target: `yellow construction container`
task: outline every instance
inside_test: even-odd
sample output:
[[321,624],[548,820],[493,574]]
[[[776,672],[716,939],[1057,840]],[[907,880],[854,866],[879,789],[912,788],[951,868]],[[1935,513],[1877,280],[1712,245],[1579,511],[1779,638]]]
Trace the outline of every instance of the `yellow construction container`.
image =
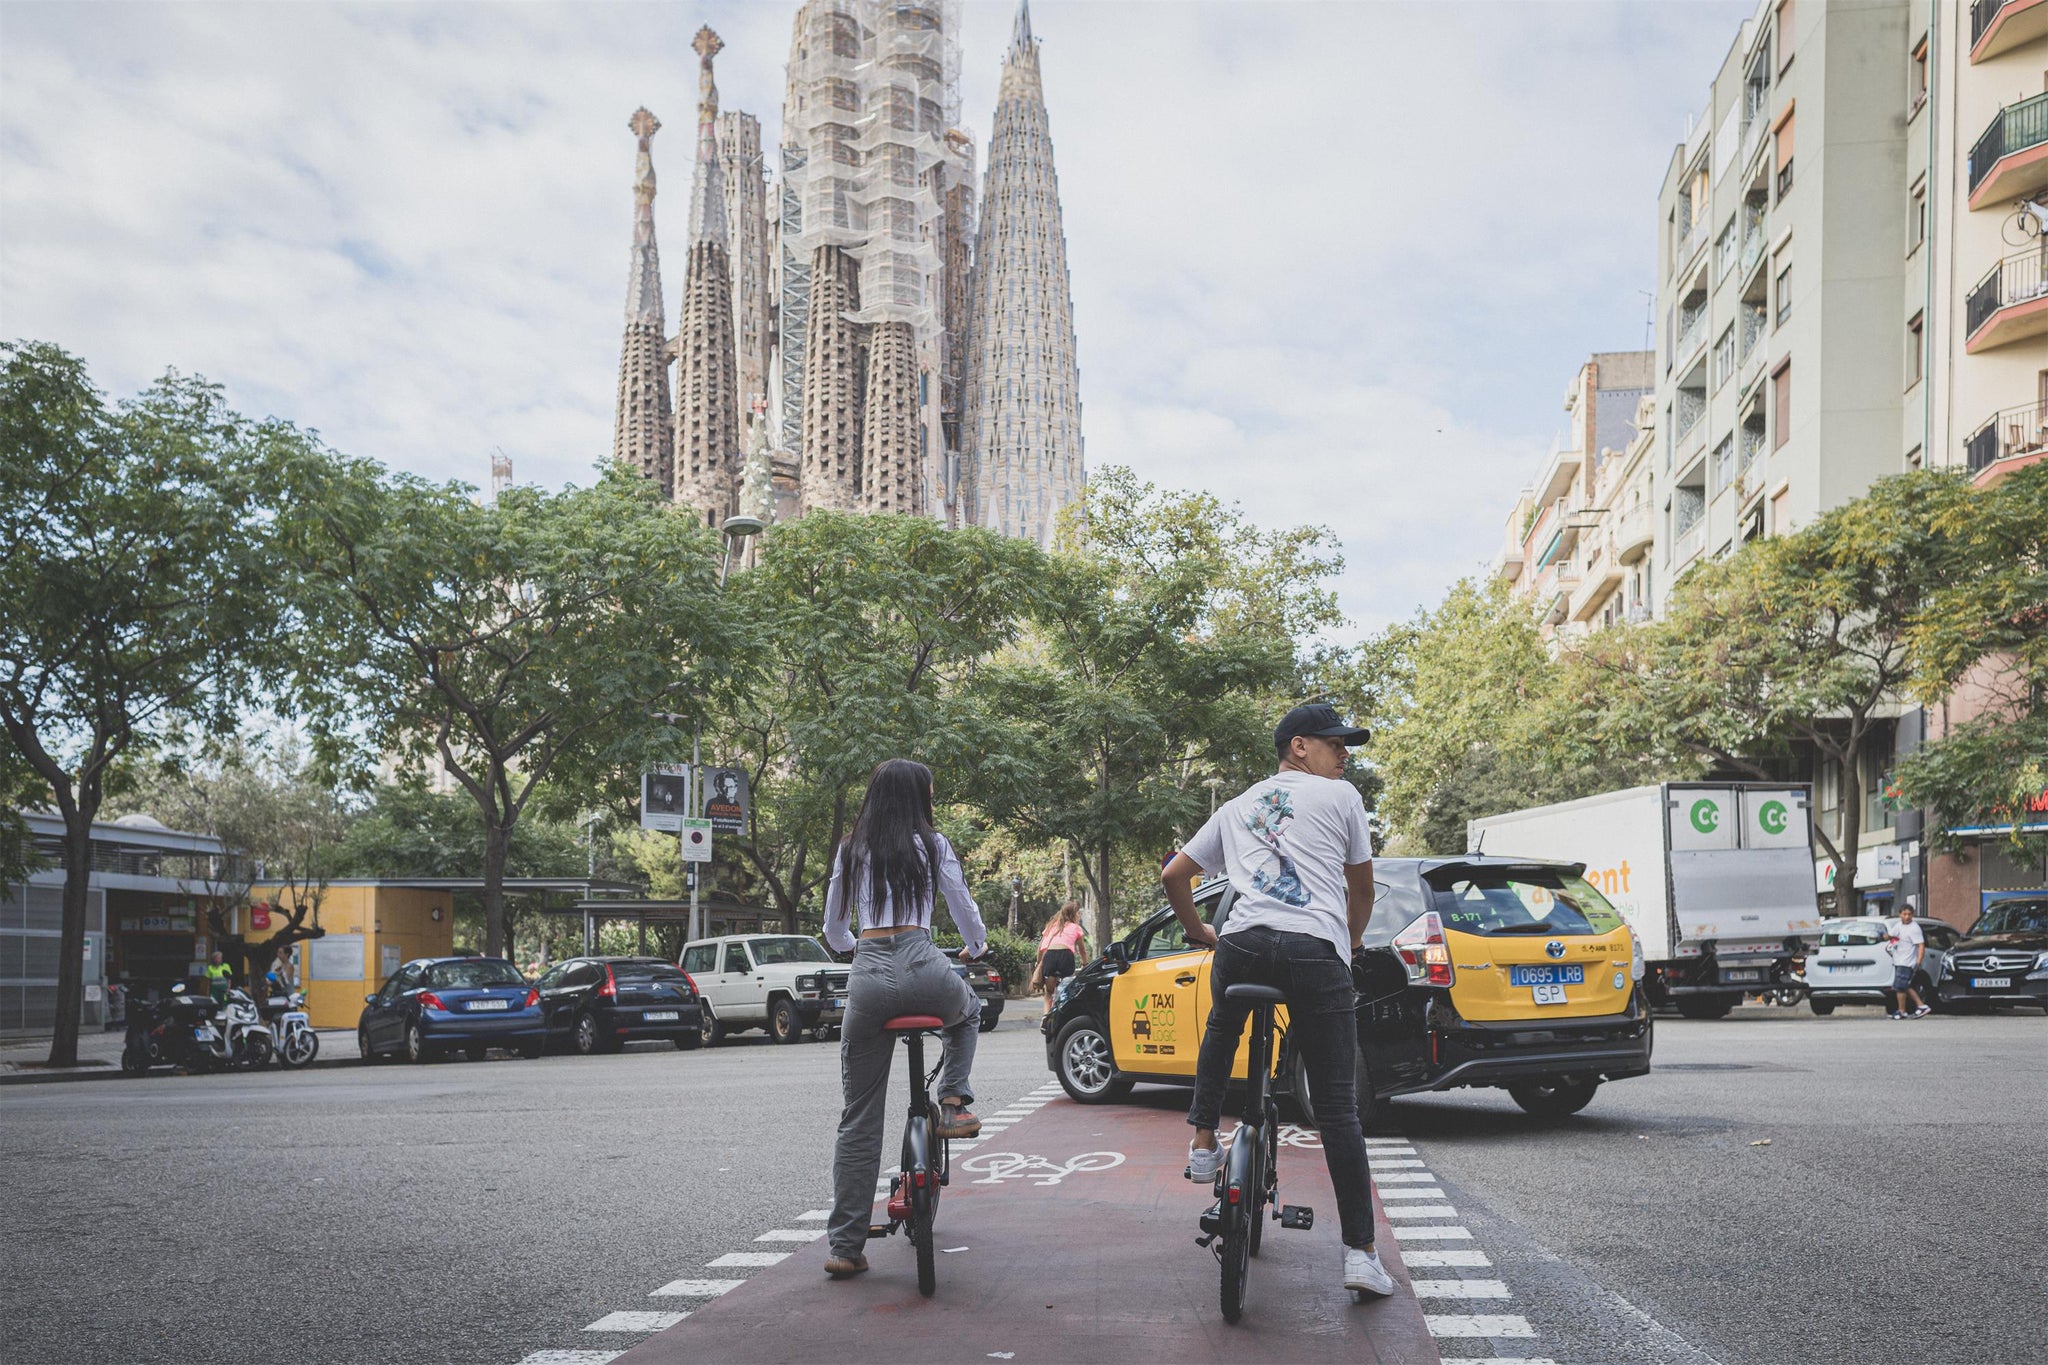
[[[417,958],[449,955],[453,947],[454,913],[452,892],[378,879],[347,879],[329,883],[318,902],[318,922],[327,934],[297,945],[298,976],[307,996],[307,1010],[315,1028],[354,1028],[368,996],[403,963]],[[253,899],[291,910],[296,902],[290,888],[259,885],[253,889]]]

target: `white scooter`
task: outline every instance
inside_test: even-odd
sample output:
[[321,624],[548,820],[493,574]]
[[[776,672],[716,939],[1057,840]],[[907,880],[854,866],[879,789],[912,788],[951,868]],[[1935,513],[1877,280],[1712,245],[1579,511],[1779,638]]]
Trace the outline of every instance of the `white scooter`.
[[275,1052],[280,1065],[287,1069],[296,1069],[309,1065],[317,1055],[319,1044],[317,1033],[312,1029],[305,1007],[306,997],[302,990],[293,992],[288,996],[271,996],[267,1002],[271,1033],[275,1041]]
[[266,1067],[277,1053],[276,1040],[271,1030],[263,1021],[254,1000],[239,988],[228,991],[226,1000],[215,1012],[215,1026],[220,1038],[214,1053],[219,1064],[253,1067]]

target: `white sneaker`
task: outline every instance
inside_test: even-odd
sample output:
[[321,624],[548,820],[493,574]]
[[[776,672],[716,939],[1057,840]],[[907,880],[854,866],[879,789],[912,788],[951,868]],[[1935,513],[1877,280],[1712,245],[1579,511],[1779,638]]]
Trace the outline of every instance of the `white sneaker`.
[[1344,1285],[1347,1289],[1365,1292],[1380,1296],[1389,1296],[1394,1293],[1395,1285],[1376,1253],[1346,1247],[1344,1255]]
[[1186,1176],[1189,1180],[1201,1183],[1213,1182],[1221,1168],[1224,1152],[1222,1143],[1219,1136],[1218,1145],[1211,1149],[1200,1149],[1191,1142]]

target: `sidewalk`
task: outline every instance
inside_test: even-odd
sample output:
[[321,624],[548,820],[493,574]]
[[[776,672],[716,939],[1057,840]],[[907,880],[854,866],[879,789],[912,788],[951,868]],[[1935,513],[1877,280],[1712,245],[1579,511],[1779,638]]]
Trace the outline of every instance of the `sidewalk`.
[[[53,1069],[44,1065],[50,1050],[49,1036],[0,1039],[0,1085],[92,1080],[120,1077],[119,1060],[125,1044],[125,1029],[119,1028],[108,1031],[82,1030],[78,1044],[79,1066]],[[320,1050],[312,1065],[316,1067],[358,1061],[354,1031],[346,1029],[319,1029]],[[160,1067],[159,1074],[169,1074]]]
[[[1184,1180],[1184,1095],[1139,1093],[1132,1103],[1095,1107],[1058,1098],[996,1137],[954,1146],[953,1173],[937,1215],[938,1291],[929,1301],[916,1293],[914,1252],[901,1235],[869,1242],[870,1272],[842,1283],[824,1277],[825,1242],[815,1240],[720,1294],[717,1281],[682,1282],[719,1296],[619,1358],[618,1365],[693,1365],[698,1362],[915,1362],[1004,1361],[1347,1362],[1434,1365],[1440,1358],[1378,1205],[1378,1247],[1399,1288],[1393,1298],[1356,1301],[1338,1283],[1342,1251],[1334,1196],[1315,1134],[1292,1131],[1280,1159],[1282,1200],[1315,1209],[1314,1229],[1289,1232],[1270,1222],[1251,1272],[1246,1316],[1233,1328],[1219,1315],[1219,1262],[1194,1241],[1207,1194]],[[824,1226],[815,1211],[803,1226],[814,1233]],[[763,1258],[711,1263],[765,1264]]]

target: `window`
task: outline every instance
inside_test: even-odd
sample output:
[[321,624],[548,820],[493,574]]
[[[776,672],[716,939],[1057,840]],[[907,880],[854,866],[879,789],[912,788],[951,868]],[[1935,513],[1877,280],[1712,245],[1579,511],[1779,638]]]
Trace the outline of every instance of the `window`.
[[708,974],[713,970],[717,950],[716,945],[704,944],[687,948],[682,957],[683,970],[692,974]]
[[1928,93],[1928,40],[1924,35],[1912,50],[1909,66],[1909,117],[1925,103]]
[[1716,389],[1731,377],[1735,369],[1735,336],[1733,324],[1723,332],[1716,344],[1714,352],[1714,382]]
[[1789,487],[1774,494],[1771,500],[1771,533],[1775,535],[1788,533],[1791,529],[1789,505]]
[[1772,449],[1782,448],[1788,440],[1791,423],[1791,408],[1792,378],[1790,361],[1786,361],[1772,374],[1773,418]]
[[1794,106],[1789,103],[1774,126],[1776,181],[1776,197],[1781,201],[1792,186],[1793,175],[1794,143]]
[[1924,178],[1913,190],[1909,202],[1908,243],[1908,256],[1925,243],[1927,232],[1927,194]]
[[1793,0],[1779,0],[1776,10],[1776,33],[1780,59],[1779,70],[1783,70],[1791,63],[1794,47],[1791,29],[1794,14]]
[[1910,388],[1922,380],[1924,369],[1924,313],[1916,313],[1907,325],[1907,352],[1906,387]]
[[479,989],[494,986],[522,986],[527,984],[526,979],[514,965],[506,961],[487,958],[474,958],[435,964],[428,970],[425,984],[435,989]]
[[1791,307],[1791,293],[1792,267],[1788,262],[1779,271],[1774,282],[1775,300],[1774,326],[1781,325],[1788,319]]
[[736,942],[725,945],[723,974],[744,973],[751,970],[743,944]]

